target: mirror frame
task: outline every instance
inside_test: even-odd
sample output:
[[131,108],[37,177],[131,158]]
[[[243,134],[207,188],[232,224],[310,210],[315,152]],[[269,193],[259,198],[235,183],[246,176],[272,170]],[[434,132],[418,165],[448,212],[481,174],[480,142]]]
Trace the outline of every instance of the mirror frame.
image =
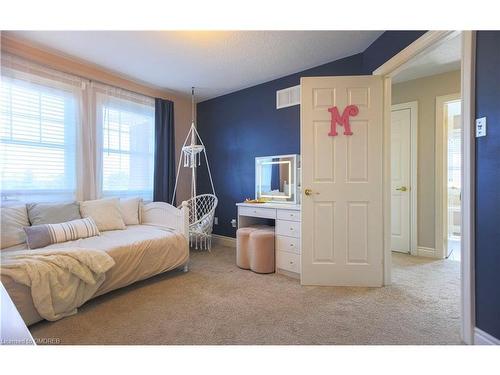
[[291,158],[293,163],[293,168],[290,164],[290,171],[293,178],[294,189],[293,192],[293,199],[287,200],[280,199],[276,199],[277,196],[271,196],[273,195],[265,196],[261,195],[260,197],[269,198],[269,203],[286,204],[297,204],[298,200],[297,194],[298,194],[298,167],[299,154],[286,154],[284,155],[277,155],[267,156],[255,157],[255,179],[254,183],[255,187],[255,198],[258,199],[259,197],[259,184],[257,180],[260,173],[259,168],[262,164],[260,161],[263,159],[288,158]]

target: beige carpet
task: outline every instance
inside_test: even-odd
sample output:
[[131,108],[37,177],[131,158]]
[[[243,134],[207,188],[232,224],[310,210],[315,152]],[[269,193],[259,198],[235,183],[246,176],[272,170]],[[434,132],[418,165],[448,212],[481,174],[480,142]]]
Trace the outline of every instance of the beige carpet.
[[41,322],[29,328],[35,338],[59,338],[62,344],[459,344],[459,262],[418,258],[397,254],[393,256],[393,286],[381,288],[314,287],[302,287],[297,280],[276,274],[260,275],[235,267],[235,252],[233,248],[216,247],[211,252],[193,252],[190,272],[184,273],[176,271],[147,280],[90,301],[80,308],[77,315],[54,322]]

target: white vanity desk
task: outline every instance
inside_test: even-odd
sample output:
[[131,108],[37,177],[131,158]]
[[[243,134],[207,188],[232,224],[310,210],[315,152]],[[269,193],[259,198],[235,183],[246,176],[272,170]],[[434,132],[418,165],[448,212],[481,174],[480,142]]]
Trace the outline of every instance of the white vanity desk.
[[272,203],[253,204],[249,203],[237,203],[238,211],[238,228],[247,227],[253,225],[265,223],[270,220],[273,220],[275,225],[275,262],[276,272],[285,274],[292,277],[300,278],[301,268],[300,258],[301,250],[301,206],[296,204]]

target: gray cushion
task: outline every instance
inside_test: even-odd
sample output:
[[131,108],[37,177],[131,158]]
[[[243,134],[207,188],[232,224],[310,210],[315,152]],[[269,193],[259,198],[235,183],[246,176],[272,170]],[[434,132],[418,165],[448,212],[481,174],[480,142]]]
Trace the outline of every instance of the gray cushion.
[[29,249],[35,249],[45,247],[52,244],[64,242],[100,235],[98,228],[92,218],[84,218],[63,223],[55,224],[48,224],[23,227],[26,234],[26,241]]
[[27,204],[28,217],[31,225],[54,224],[81,219],[78,202],[72,202],[68,203],[31,203]]
[[0,244],[2,249],[23,243],[26,239],[25,233],[22,227],[30,225],[25,204],[20,205],[6,206],[0,207]]

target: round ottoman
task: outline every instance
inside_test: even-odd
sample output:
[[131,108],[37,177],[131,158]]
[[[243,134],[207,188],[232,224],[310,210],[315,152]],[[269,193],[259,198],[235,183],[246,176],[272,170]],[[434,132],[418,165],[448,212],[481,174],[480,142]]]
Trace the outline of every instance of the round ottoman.
[[267,227],[251,231],[249,235],[249,254],[250,268],[253,272],[260,273],[271,273],[275,272],[275,236],[274,227]]
[[238,229],[236,233],[237,240],[236,263],[238,267],[245,269],[250,269],[249,246],[249,236],[251,232],[252,232],[258,229],[255,227],[244,227]]

